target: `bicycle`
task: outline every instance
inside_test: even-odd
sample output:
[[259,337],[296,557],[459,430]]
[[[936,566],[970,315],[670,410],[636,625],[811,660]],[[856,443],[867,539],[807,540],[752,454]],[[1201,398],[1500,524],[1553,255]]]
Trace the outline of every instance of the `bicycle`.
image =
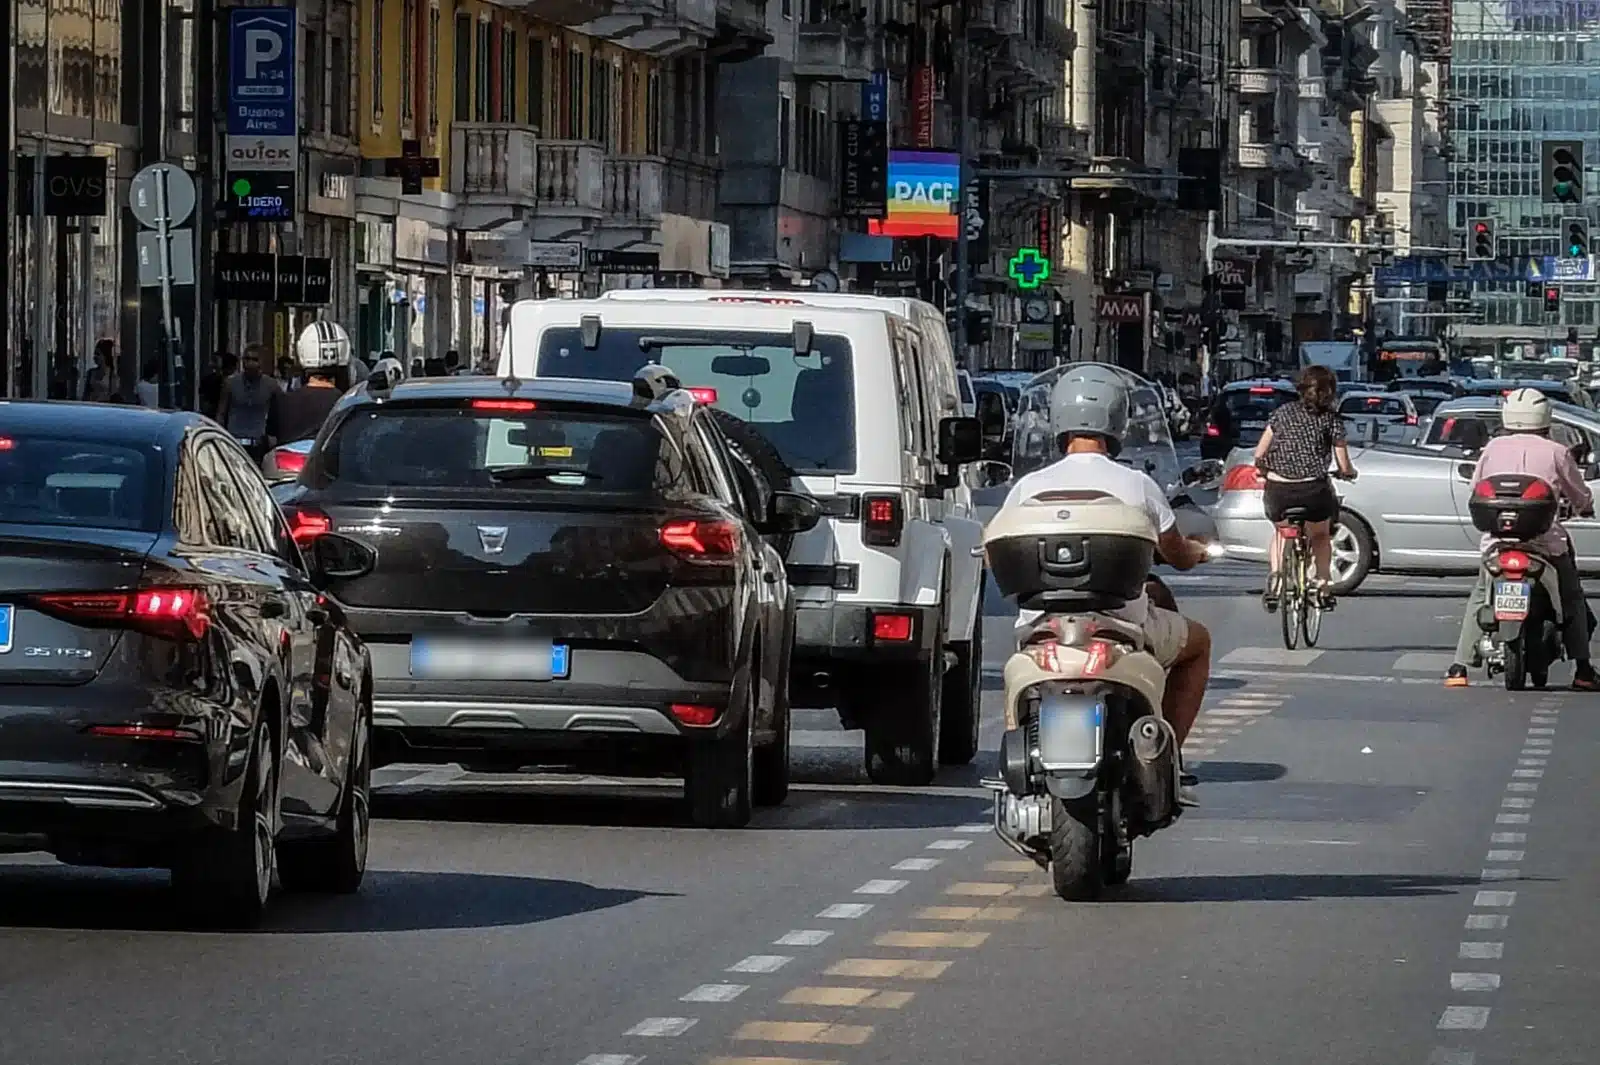
[[[1274,533],[1283,541],[1281,563],[1276,577],[1281,629],[1286,650],[1295,650],[1302,639],[1307,648],[1315,647],[1320,636],[1324,607],[1316,586],[1316,566],[1308,543],[1306,510],[1302,508],[1287,508]],[[1335,472],[1334,479],[1349,479]]]

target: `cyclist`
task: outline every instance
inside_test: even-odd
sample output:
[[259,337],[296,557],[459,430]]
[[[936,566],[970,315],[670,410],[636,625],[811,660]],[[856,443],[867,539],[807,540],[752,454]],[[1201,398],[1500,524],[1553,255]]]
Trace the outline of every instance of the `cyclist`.
[[[1304,368],[1296,384],[1300,399],[1282,405],[1272,414],[1254,453],[1256,465],[1265,472],[1265,515],[1278,527],[1289,509],[1305,511],[1307,533],[1318,576],[1317,593],[1324,609],[1331,609],[1331,524],[1340,507],[1328,473],[1331,462],[1336,461],[1341,476],[1353,480],[1357,474],[1349,458],[1343,422],[1335,410],[1337,382],[1329,368],[1315,364]],[[1275,610],[1282,587],[1282,539],[1274,535],[1270,547],[1271,574],[1263,597],[1267,610]]]

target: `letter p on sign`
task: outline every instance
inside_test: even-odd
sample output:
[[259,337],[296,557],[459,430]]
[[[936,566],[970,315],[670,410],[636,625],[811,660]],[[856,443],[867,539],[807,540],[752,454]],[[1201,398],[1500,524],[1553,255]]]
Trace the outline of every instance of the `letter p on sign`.
[[251,29],[245,31],[244,37],[245,49],[244,63],[246,81],[258,78],[261,65],[274,63],[283,54],[283,41],[278,32],[271,30]]

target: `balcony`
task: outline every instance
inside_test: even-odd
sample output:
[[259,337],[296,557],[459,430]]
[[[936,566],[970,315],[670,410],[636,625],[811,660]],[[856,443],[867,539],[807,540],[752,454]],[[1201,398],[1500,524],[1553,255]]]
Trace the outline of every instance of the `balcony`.
[[1048,121],[1041,128],[1040,149],[1046,157],[1059,162],[1076,162],[1087,163],[1091,156],[1090,132],[1060,121]]
[[540,231],[534,239],[552,239],[590,228],[606,212],[605,149],[597,143],[574,141],[540,141],[530,127],[511,124],[454,123],[452,130],[451,191],[461,198],[463,229],[490,227],[526,214]]
[[603,161],[604,185],[602,227],[653,231],[659,229],[664,208],[664,180],[665,160],[657,156],[610,156]]
[[1042,44],[1054,55],[1063,60],[1070,59],[1078,45],[1078,37],[1075,29],[1064,20],[1048,15],[1044,18]]
[[1243,170],[1263,170],[1294,171],[1301,169],[1302,161],[1295,151],[1286,144],[1243,141],[1238,145],[1238,165]]
[[1027,97],[1048,96],[1060,90],[1062,82],[1062,64],[1060,59],[1049,54],[1033,41],[1020,37],[1007,37],[995,57],[994,70],[1015,95]]
[[665,212],[708,221],[716,219],[719,172],[715,158],[679,152],[668,154],[664,171],[664,186],[663,203]]
[[850,23],[826,22],[802,24],[799,29],[794,74],[798,80],[828,82],[868,82],[876,65],[877,51],[867,25],[863,22],[855,21]]
[[1297,78],[1297,85],[1298,99],[1303,100],[1321,100],[1327,98],[1327,79],[1321,76]]
[[717,0],[716,9],[717,34],[708,47],[710,57],[726,63],[739,63],[759,56],[774,39],[766,24],[766,0]]
[[704,49],[718,34],[718,0],[613,0],[608,14],[592,20],[580,27],[581,31],[591,36],[607,39],[629,49],[664,58],[676,56]]
[[612,0],[505,0],[505,6],[518,10],[532,17],[568,27],[575,28],[608,16],[614,7]]
[[1326,165],[1331,158],[1331,154],[1325,152],[1324,145],[1319,142],[1302,140],[1297,143],[1297,150],[1299,154],[1312,164],[1320,166]]
[[1282,83],[1284,74],[1276,68],[1255,67],[1241,69],[1235,72],[1235,90],[1242,96],[1273,96],[1277,94]]

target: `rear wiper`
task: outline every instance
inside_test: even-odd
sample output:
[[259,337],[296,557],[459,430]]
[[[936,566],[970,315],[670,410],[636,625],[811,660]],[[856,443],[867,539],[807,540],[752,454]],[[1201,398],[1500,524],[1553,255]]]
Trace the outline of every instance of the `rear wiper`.
[[545,466],[512,466],[495,468],[488,471],[489,475],[497,481],[507,481],[529,479],[541,479],[563,474],[581,476],[588,480],[596,481],[603,480],[601,476],[582,468],[544,465]]
[[748,352],[752,349],[750,345],[729,345],[725,339],[711,336],[646,336],[639,337],[637,344],[641,351],[646,351],[676,347],[719,347]]

